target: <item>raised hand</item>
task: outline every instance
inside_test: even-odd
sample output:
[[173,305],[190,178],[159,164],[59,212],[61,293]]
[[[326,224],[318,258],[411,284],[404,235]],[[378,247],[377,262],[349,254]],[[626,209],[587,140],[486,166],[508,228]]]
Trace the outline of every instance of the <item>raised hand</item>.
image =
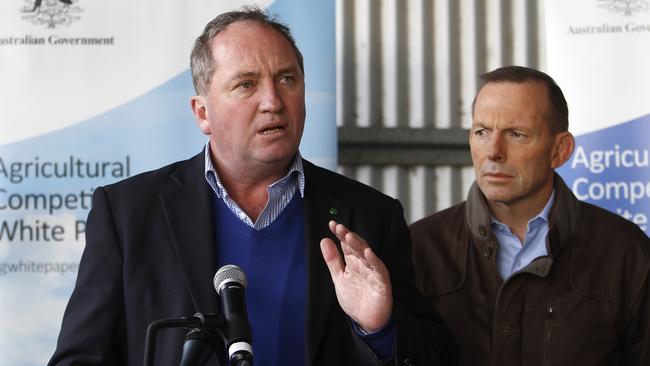
[[389,273],[385,265],[371,249],[363,238],[348,229],[343,225],[330,220],[329,227],[341,243],[343,256],[338,252],[335,242],[328,238],[322,239],[320,243],[321,251],[330,272],[339,304],[346,314],[351,318],[365,331],[369,333],[379,330],[389,321],[393,305],[392,292]]

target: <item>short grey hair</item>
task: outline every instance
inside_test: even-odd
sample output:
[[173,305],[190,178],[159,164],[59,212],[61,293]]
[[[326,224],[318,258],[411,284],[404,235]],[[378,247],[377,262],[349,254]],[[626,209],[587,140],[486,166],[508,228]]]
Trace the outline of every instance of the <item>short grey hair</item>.
[[200,95],[205,95],[213,76],[216,66],[213,59],[210,43],[214,37],[225,29],[229,25],[241,21],[253,21],[267,25],[280,33],[290,44],[294,52],[301,69],[304,73],[303,57],[297,46],[288,26],[278,21],[275,16],[271,16],[263,10],[255,6],[244,6],[239,10],[222,13],[210,21],[205,27],[203,31],[196,39],[190,57],[190,64],[192,79],[196,93]]

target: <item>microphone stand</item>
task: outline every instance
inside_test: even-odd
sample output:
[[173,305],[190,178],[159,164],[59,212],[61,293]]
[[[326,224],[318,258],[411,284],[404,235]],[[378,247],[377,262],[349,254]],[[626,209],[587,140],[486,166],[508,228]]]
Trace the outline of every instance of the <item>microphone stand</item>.
[[[156,337],[159,330],[169,328],[192,328],[188,333],[186,339],[195,340],[202,342],[208,343],[214,340],[214,333],[218,334],[225,342],[226,320],[221,314],[208,314],[196,313],[193,317],[189,318],[184,317],[163,319],[152,322],[147,329],[145,343],[145,347],[144,366],[154,366]],[[238,362],[236,366],[243,366],[250,363],[242,364]]]

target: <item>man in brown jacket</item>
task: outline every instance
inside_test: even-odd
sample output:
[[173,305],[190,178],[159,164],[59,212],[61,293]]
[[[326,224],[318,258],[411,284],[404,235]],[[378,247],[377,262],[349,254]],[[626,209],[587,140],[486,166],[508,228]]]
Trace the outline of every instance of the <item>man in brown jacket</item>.
[[528,68],[512,66],[495,70],[482,76],[483,84],[474,101],[472,126],[469,139],[476,179],[465,202],[412,224],[413,254],[418,286],[445,321],[458,340],[462,365],[650,365],[650,240],[637,226],[619,216],[587,203],[578,201],[554,170],[569,160],[575,141],[568,131],[568,110],[562,91],[547,74]]

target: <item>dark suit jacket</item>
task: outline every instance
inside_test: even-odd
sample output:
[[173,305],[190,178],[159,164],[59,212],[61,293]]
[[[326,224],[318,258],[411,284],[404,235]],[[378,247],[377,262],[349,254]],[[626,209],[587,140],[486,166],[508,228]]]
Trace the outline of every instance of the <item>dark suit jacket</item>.
[[[66,309],[56,351],[49,365],[142,365],[146,327],[153,321],[164,318],[190,316],[196,312],[218,313],[218,300],[211,280],[216,270],[214,226],[210,189],[204,178],[204,158],[202,153],[194,157],[96,190],[87,223],[86,247],[81,260],[76,286]],[[410,239],[399,202],[359,183],[304,161],[306,184],[304,202],[307,263],[307,320],[305,365],[339,365],[378,364],[375,355],[352,331],[347,317],[338,304],[328,270],[320,252],[319,243],[323,237],[333,237],[328,228],[328,221],[333,218],[363,236],[383,260],[390,271],[394,295],[397,338],[394,364],[412,364],[431,365],[452,352],[452,343],[436,315],[427,310],[421,312],[415,291],[410,253]],[[155,365],[178,365],[186,329],[164,329],[157,336]],[[336,214],[330,214],[330,208],[336,208]]]

